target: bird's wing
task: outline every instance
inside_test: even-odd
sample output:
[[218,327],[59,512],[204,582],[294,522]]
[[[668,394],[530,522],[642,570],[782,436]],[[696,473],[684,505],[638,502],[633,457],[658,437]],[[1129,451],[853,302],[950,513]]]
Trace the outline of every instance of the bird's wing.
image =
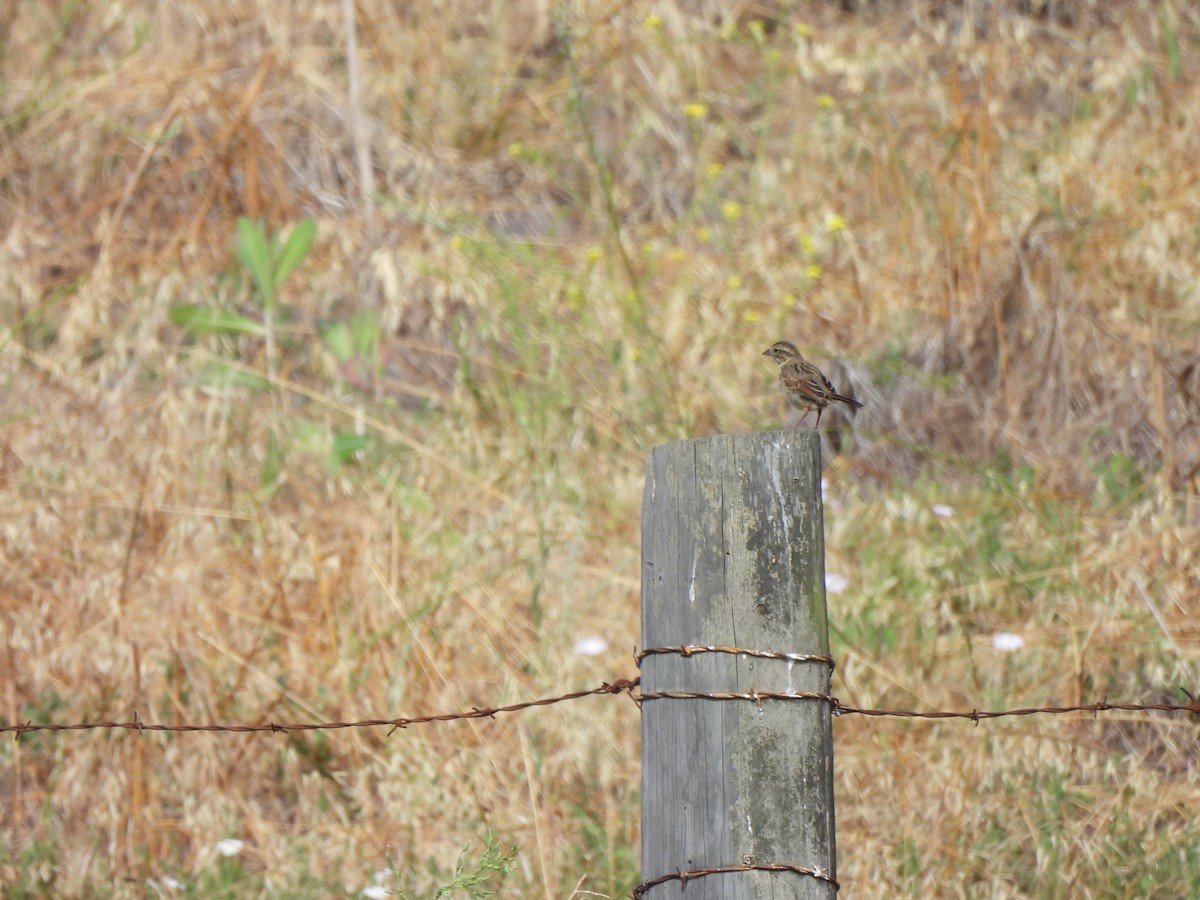
[[832,384],[818,371],[807,368],[795,363],[788,363],[781,368],[787,383],[795,390],[815,399],[823,399],[834,392]]

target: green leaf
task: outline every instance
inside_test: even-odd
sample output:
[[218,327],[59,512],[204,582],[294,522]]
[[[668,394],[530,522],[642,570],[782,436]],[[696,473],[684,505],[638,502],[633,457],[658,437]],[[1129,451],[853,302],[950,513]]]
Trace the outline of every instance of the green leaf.
[[348,327],[344,322],[337,322],[325,323],[317,325],[317,333],[322,342],[332,354],[339,364],[346,363],[355,353],[352,336]]
[[168,314],[169,322],[192,334],[198,335],[217,334],[248,334],[262,336],[265,332],[264,325],[234,313],[197,305],[176,305],[171,308]]
[[240,217],[237,222],[237,257],[243,266],[250,274],[258,290],[262,305],[268,309],[275,309],[275,285],[272,276],[268,243],[262,228],[256,223],[245,217]]
[[282,250],[276,263],[274,278],[274,286],[278,287],[306,256],[313,242],[315,235],[315,223],[310,219],[305,219],[297,223]]
[[243,387],[258,391],[265,391],[269,389],[270,385],[269,381],[263,377],[221,362],[212,362],[205,370],[201,377],[201,383],[215,387]]
[[334,461],[343,465],[352,462],[356,454],[367,447],[371,441],[370,435],[366,435],[350,433],[336,433],[334,439],[331,455]]
[[363,308],[355,312],[350,320],[350,326],[355,348],[358,352],[373,361],[378,361],[382,332],[377,316],[372,310]]

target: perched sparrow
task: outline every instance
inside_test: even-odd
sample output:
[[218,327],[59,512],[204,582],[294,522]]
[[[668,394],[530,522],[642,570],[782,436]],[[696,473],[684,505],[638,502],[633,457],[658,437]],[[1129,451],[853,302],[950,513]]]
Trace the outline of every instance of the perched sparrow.
[[804,410],[803,420],[814,409],[818,412],[816,425],[818,426],[823,409],[836,399],[857,409],[863,406],[861,402],[837,393],[833,386],[818,368],[803,357],[797,347],[789,341],[779,341],[762,354],[771,358],[780,366],[779,379],[782,391],[792,405]]

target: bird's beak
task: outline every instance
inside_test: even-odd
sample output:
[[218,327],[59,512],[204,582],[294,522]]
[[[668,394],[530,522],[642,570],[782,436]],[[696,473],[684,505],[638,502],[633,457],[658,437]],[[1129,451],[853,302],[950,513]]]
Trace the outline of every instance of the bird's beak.
[[770,356],[772,352],[770,348],[769,348],[761,354],[764,356]]

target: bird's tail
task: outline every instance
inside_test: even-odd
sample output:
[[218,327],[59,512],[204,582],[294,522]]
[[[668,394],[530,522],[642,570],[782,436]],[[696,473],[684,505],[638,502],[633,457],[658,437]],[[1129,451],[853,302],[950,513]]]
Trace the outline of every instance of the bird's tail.
[[831,394],[832,399],[845,403],[857,409],[863,408],[863,403],[851,398],[840,395],[835,392]]

